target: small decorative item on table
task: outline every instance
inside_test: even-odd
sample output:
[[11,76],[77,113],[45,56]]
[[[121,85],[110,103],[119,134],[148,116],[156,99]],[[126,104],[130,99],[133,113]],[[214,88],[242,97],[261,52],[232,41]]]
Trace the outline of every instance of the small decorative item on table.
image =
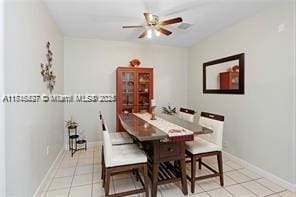
[[153,98],[151,101],[151,111],[152,109],[151,114],[151,120],[156,120],[155,107],[156,109],[156,102]]

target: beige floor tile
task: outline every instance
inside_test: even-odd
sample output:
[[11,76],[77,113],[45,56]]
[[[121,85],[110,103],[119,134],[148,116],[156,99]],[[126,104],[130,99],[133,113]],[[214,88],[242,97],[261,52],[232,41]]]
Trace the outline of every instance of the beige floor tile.
[[220,189],[209,191],[208,194],[212,197],[232,197],[232,196],[228,191],[223,188],[220,188]]
[[101,180],[102,182],[101,177],[101,173],[93,173],[93,184],[96,183],[100,182]]
[[181,196],[183,196],[183,194],[180,188],[179,189],[179,185],[175,184],[168,184],[164,185],[158,186],[158,188],[163,197]]
[[90,152],[81,152],[79,156],[79,159],[86,158],[91,158],[91,160],[94,156],[94,152],[92,151]]
[[255,181],[257,181],[257,182],[271,190],[275,192],[280,192],[286,190],[280,186],[279,186],[276,184],[264,178],[261,179]]
[[262,177],[257,174],[247,169],[241,169],[239,170],[238,171],[251,178],[252,179],[258,179]]
[[57,173],[56,173],[55,177],[62,177],[73,176],[75,171],[75,167],[72,167],[68,168],[62,168],[58,169]]
[[256,195],[239,184],[231,186],[228,187],[225,187],[226,190],[230,192],[233,196],[238,197],[256,197]]
[[78,166],[89,165],[93,165],[93,158],[83,158],[78,160],[78,165],[77,163]]
[[247,182],[242,184],[243,186],[257,195],[257,196],[261,197],[273,194],[274,192],[261,185],[255,181],[250,181],[252,182]]
[[83,165],[81,166],[77,166],[75,173],[76,177],[78,175],[86,174],[90,174],[93,173],[93,165]]
[[[232,185],[237,184],[235,181],[226,175],[224,175],[224,186],[228,186]],[[216,183],[220,184],[220,179],[221,178],[217,177],[214,179]]]
[[296,192],[286,191],[278,193],[281,197],[296,197]]
[[231,171],[226,173],[224,173],[236,182],[239,183],[248,182],[246,181],[251,181],[252,179],[250,178],[238,171]]
[[71,187],[69,195],[69,197],[91,197],[92,193],[92,184],[90,185],[88,185],[76,187]]
[[92,178],[93,174],[84,174],[82,175],[74,176],[73,183],[72,182],[72,187],[86,185],[92,184]]
[[76,167],[77,163],[77,162],[70,161],[66,160],[65,160],[61,163],[60,168],[67,168]]
[[97,172],[101,173],[101,165],[94,165],[94,172]]
[[242,169],[244,167],[242,166],[238,163],[230,160],[225,162],[224,163],[233,169],[238,170],[238,169]]
[[203,192],[203,193],[188,195],[191,197],[211,197],[207,194],[209,193]]
[[114,188],[115,192],[118,193],[124,192],[132,190],[135,190],[136,188],[131,178],[127,178],[129,179],[119,179],[113,180]]
[[48,191],[45,196],[48,197],[67,197],[68,195],[69,189],[71,188],[66,188],[68,189],[64,189],[56,190]]
[[[91,196],[96,197],[101,197],[105,196],[104,189],[101,184],[95,183],[97,184],[93,184],[93,190],[92,194],[94,194]],[[110,194],[113,193],[114,193],[114,189],[113,184],[110,184]]]
[[221,188],[220,184],[216,183],[214,178],[210,179],[206,179],[201,181],[198,181],[198,185],[205,191],[213,190],[216,189]]
[[277,193],[273,194],[268,196],[269,197],[282,197]]
[[[195,193],[194,191],[195,194],[200,193],[202,193],[206,191],[202,189],[202,188],[198,183],[198,181],[196,181],[195,184]],[[189,187],[188,191],[191,191],[191,186],[189,182],[188,183],[188,189]]]
[[54,190],[59,189],[66,188],[70,187],[71,183],[73,177],[61,177],[59,178],[54,178],[52,182],[49,187],[49,190]]

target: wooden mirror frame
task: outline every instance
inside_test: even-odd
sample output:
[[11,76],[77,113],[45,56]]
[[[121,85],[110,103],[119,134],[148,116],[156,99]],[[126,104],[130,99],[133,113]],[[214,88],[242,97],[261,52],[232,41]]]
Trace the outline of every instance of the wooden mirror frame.
[[[240,53],[242,54],[239,54],[223,58],[207,62],[203,64],[203,93],[214,94],[244,94],[244,53]],[[219,89],[207,89],[206,82],[206,68],[209,66],[213,66],[217,64],[219,64],[230,61],[234,61],[235,60],[239,60],[239,89],[228,89],[223,90]]]

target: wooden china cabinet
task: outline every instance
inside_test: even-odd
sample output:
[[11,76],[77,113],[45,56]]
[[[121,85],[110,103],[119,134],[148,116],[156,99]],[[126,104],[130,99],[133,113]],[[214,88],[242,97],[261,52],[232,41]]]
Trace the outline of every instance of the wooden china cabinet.
[[232,90],[239,89],[239,72],[222,72],[224,73],[220,73],[220,89],[223,90]]
[[125,113],[151,112],[150,103],[151,99],[153,99],[153,68],[133,67],[118,67],[117,70],[117,131],[124,131],[124,130],[118,118],[118,114]]

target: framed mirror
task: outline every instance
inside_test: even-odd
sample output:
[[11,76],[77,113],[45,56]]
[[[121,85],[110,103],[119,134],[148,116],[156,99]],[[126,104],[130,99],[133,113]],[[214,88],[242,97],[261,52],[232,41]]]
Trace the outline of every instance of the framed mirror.
[[239,54],[223,58],[207,62],[203,64],[203,93],[228,94],[244,94],[244,53]]

